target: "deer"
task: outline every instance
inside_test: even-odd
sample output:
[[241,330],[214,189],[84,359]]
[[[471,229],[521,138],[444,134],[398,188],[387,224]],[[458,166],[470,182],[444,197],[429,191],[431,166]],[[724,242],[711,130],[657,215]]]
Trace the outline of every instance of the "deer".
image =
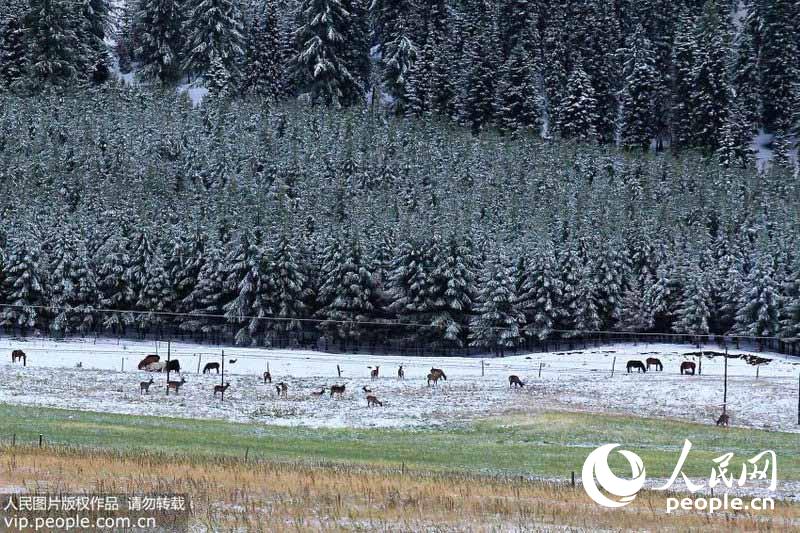
[[366,398],[368,407],[379,406],[383,407],[383,402],[379,401],[377,397],[373,395],[367,395]]
[[717,420],[716,423],[717,426],[720,426],[729,427],[730,417],[726,412],[723,412]]
[[372,369],[370,374],[372,380],[378,379],[379,375],[379,366],[377,366],[373,369]]
[[167,393],[168,395],[170,389],[174,389],[176,394],[178,394],[181,386],[186,383],[186,379],[182,377],[180,381],[168,381],[167,384]]
[[217,394],[218,393],[224,396],[224,392],[230,387],[230,383],[226,382],[224,386],[222,385],[215,385],[214,387],[213,394],[215,398]]
[[337,396],[342,397],[345,391],[346,385],[334,385],[330,387],[330,396],[334,398],[334,395],[339,395]]
[[510,375],[508,379],[509,383],[509,387],[510,389],[513,385],[515,388],[520,387],[518,388],[523,388],[525,384],[521,380],[517,375]]
[[268,383],[272,383],[272,377],[270,372],[269,371],[265,371],[263,374],[263,380],[265,384]]
[[428,386],[431,386],[431,381],[435,387],[439,379],[447,379],[444,373],[441,369],[432,368],[430,373],[427,376]]
[[366,386],[363,386],[362,389],[364,393],[369,394],[373,392],[373,391]]
[[398,369],[397,374],[399,380],[404,380],[404,375],[405,375],[403,367],[403,365],[400,365]]
[[287,398],[288,394],[288,386],[285,382],[281,382],[276,385],[277,396]]
[[311,394],[312,396],[316,397],[320,397],[325,394],[326,388],[324,387],[322,387],[320,391],[312,391]]
[[75,367],[76,368],[81,369],[82,367],[82,362],[78,362]]
[[14,350],[13,350],[11,355],[12,359],[12,363],[16,363],[18,360],[22,360],[23,366],[26,366],[26,362],[27,358],[25,352],[21,351],[23,350],[16,349]]
[[154,383],[154,379],[152,378],[151,377],[149,381],[144,381],[140,382],[140,395],[145,393],[149,394],[149,387]]

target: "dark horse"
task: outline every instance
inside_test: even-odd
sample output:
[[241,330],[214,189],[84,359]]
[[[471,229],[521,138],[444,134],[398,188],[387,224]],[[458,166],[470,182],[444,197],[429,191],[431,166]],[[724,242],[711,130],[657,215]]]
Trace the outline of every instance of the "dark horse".
[[641,361],[635,360],[631,360],[626,364],[627,373],[631,373],[634,368],[641,373],[647,371],[646,367]]
[[660,359],[654,358],[647,358],[646,362],[647,369],[649,372],[651,365],[656,367],[656,371],[663,371],[663,365]]
[[215,370],[219,375],[220,364],[216,362],[210,362],[205,365],[203,369],[203,374],[205,374],[213,370]]
[[13,350],[11,355],[12,357],[12,363],[16,363],[16,361],[21,359],[24,367],[26,364],[27,359],[26,354],[22,350],[16,349],[17,350]]
[[684,374],[689,375],[695,375],[696,365],[694,362],[687,361],[683,361],[680,366],[680,372],[682,376]]

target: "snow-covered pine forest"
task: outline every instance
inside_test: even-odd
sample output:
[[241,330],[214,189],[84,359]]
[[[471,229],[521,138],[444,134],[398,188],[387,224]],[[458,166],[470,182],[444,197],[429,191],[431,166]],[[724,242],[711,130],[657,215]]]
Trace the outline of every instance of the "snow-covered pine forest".
[[[345,348],[357,344],[449,350],[470,346],[498,353],[521,345],[600,330],[796,338],[800,329],[799,185],[791,165],[800,86],[797,62],[799,5],[791,1],[628,1],[574,0],[554,6],[545,1],[233,0],[146,0],[109,5],[105,0],[9,0],[0,5],[0,273],[0,326],[51,335],[180,333],[245,345],[281,345],[325,341]],[[758,131],[774,135],[775,163],[757,170],[749,145]],[[211,92],[198,108],[174,89],[202,85]]]
[[[3,326],[56,335],[174,331],[203,334],[245,345],[266,345],[322,336],[345,345],[392,342],[439,347],[511,348],[529,339],[550,339],[599,330],[797,337],[800,324],[800,244],[798,240],[798,182],[777,166],[762,172],[719,165],[698,155],[635,154],[610,146],[545,142],[532,136],[474,135],[447,123],[413,121],[363,109],[337,110],[293,104],[274,104],[267,113],[260,103],[239,99],[210,102],[196,110],[179,98],[110,87],[75,96],[5,97],[0,108],[0,209],[3,215],[1,300]],[[98,309],[144,312],[105,314]]]

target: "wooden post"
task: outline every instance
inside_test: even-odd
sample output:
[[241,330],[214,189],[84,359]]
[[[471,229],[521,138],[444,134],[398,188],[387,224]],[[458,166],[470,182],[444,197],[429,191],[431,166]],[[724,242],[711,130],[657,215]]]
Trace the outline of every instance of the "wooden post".
[[542,370],[543,366],[543,362],[541,360],[540,362],[538,372],[538,377],[541,378]]
[[571,485],[574,489],[575,485],[575,473],[573,470],[571,473]]
[[124,372],[124,357],[122,357],[121,360],[121,371]]
[[199,374],[200,372],[202,356],[202,354],[197,354],[198,359],[197,368],[197,373]]
[[220,384],[224,387],[221,394],[221,401],[224,401],[224,397],[225,393],[224,386],[225,382],[224,383],[225,375],[225,359],[224,350],[222,350],[221,355],[221,360],[222,358],[221,365],[221,380]]
[[15,432],[12,436],[12,447],[15,447],[16,443],[16,436]]
[[615,355],[612,362],[612,366],[611,377],[613,378],[615,371],[616,356]]
[[39,439],[38,444],[39,448],[42,448],[43,446],[43,434],[40,433],[39,435]]
[[484,360],[481,360],[481,374],[483,378],[485,375],[485,369]]
[[756,379],[760,378],[759,377],[759,375],[760,365],[756,365]]
[[800,380],[799,378],[798,385],[798,425],[800,425]]
[[171,347],[169,341],[168,342],[167,364],[166,389],[166,395],[168,396],[169,392],[170,370],[170,364],[169,366],[171,355]]
[[728,363],[727,348],[724,361],[724,382],[723,405],[723,414],[725,414],[727,405],[727,373]]
[[340,367],[337,363],[337,369],[338,377],[341,378],[341,373],[342,375]]
[[[698,364],[698,375],[702,375],[702,356],[703,352],[700,353]],[[727,355],[727,350],[726,353]]]

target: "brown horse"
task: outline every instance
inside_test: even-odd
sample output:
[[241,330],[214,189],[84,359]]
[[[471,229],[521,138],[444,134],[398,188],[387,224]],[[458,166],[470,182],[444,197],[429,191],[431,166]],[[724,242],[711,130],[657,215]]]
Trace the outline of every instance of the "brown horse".
[[216,362],[208,362],[204,367],[202,373],[205,374],[213,370],[215,370],[218,375],[219,373],[220,367],[220,363]]
[[339,395],[337,396],[342,397],[345,391],[346,385],[334,385],[330,387],[330,396],[334,398],[334,395]]
[[723,412],[717,420],[716,423],[717,426],[720,426],[729,427],[730,417],[727,413]]
[[432,382],[434,386],[437,386],[437,382],[441,379],[445,379],[446,380],[442,374],[436,372],[432,372],[427,375],[427,382],[429,387],[430,387]]
[[640,373],[647,372],[645,365],[641,361],[635,360],[631,360],[626,364],[627,373],[631,373],[635,369]]
[[685,361],[680,364],[680,371],[681,375],[695,375],[696,366],[695,362]]
[[368,407],[379,406],[383,407],[383,403],[377,399],[377,397],[373,395],[366,396]]
[[138,370],[143,370],[147,367],[152,363],[158,362],[160,360],[160,356],[153,354],[148,355],[139,362],[138,366]]
[[508,379],[509,383],[509,388],[513,387],[512,386],[516,387],[523,388],[525,384],[521,380],[517,375],[510,375]]
[[653,365],[656,369],[656,371],[663,371],[663,365],[660,359],[654,358],[647,358],[646,361],[646,365],[648,372]]
[[24,367],[25,365],[26,367],[26,362],[27,358],[25,352],[21,351],[23,350],[15,349],[17,350],[13,350],[11,355],[12,359],[12,363],[16,363],[16,361],[21,359]]

